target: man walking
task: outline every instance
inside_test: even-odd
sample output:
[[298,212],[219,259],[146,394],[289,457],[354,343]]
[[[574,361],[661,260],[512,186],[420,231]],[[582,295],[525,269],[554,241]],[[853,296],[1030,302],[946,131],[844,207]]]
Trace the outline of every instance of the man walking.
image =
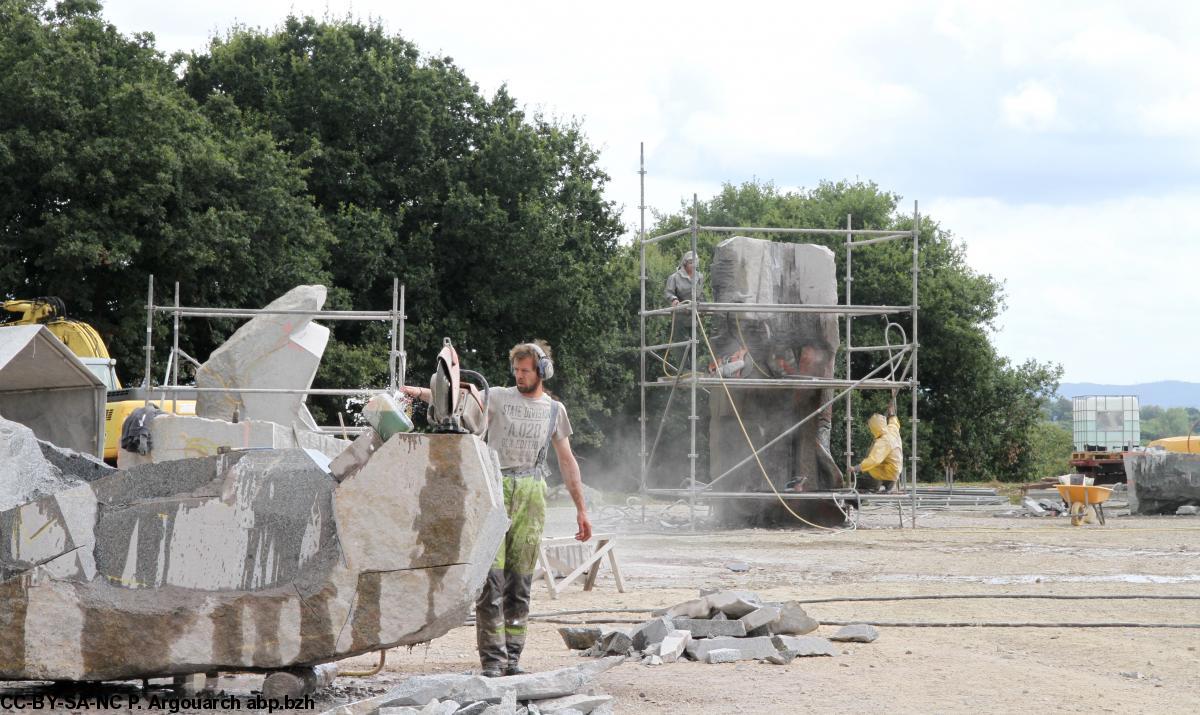
[[[586,512],[580,471],[568,441],[572,431],[565,406],[545,393],[542,382],[553,377],[554,368],[548,345],[539,341],[515,345],[508,356],[516,387],[488,389],[488,445],[497,453],[503,476],[504,501],[511,524],[476,603],[477,644],[484,677],[521,674],[519,662],[525,644],[532,578],[545,520],[545,500],[548,453],[552,447],[557,457],[564,482],[577,510],[578,541],[591,539],[591,526]],[[407,386],[401,389],[406,395],[428,402],[432,397],[429,389]]]

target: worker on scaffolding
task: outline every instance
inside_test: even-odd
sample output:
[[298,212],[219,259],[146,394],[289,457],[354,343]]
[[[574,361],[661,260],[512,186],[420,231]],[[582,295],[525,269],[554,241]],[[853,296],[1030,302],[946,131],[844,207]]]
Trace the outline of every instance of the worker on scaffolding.
[[681,257],[678,270],[669,276],[666,283],[664,294],[666,299],[672,307],[693,299],[693,289],[697,300],[702,297],[703,285],[703,274],[696,269],[696,254],[689,250]]
[[856,488],[862,491],[890,492],[895,490],[903,462],[903,450],[900,432],[900,422],[896,413],[896,391],[893,389],[886,420],[883,415],[876,413],[871,415],[867,423],[875,441],[872,445],[866,458],[858,465],[851,469],[857,475]]

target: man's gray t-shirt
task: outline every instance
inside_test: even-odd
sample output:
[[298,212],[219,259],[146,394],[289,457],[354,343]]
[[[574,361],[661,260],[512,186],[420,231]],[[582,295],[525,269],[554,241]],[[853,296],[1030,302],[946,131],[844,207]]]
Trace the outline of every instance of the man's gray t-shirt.
[[[547,444],[551,406],[554,401],[546,393],[535,399],[524,397],[515,386],[488,389],[488,407],[489,419],[487,443],[498,454],[501,469],[522,469],[536,466],[538,454]],[[573,432],[565,406],[558,401],[555,435],[555,440],[568,438]]]

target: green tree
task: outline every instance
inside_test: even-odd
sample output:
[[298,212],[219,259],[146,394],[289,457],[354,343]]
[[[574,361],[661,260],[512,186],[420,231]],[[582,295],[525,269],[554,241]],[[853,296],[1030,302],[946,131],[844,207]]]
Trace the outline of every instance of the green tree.
[[1073,450],[1073,438],[1071,430],[1059,422],[1041,421],[1034,426],[1030,432],[1030,449],[1033,457],[1029,477],[1036,479],[1064,474],[1071,472],[1070,457]]
[[[952,469],[960,479],[991,479],[1020,480],[1028,478],[1035,462],[1030,437],[1040,420],[1042,403],[1055,391],[1062,368],[1030,361],[1016,366],[996,353],[987,334],[1004,305],[1001,283],[967,266],[963,245],[933,219],[923,217],[920,240],[919,409],[920,477],[940,480],[943,469]],[[868,182],[823,182],[811,190],[782,192],[770,183],[752,182],[739,185],[726,184],[716,196],[697,205],[700,225],[844,228],[849,214],[854,228],[911,230],[912,215],[899,212],[899,197]],[[854,253],[853,302],[860,304],[908,305],[911,301],[911,246],[905,240],[858,249]],[[859,456],[870,443],[864,417],[886,408],[886,394],[864,394],[855,401],[854,450]],[[650,247],[659,257],[651,266],[649,284],[652,290],[662,285],[669,256],[679,256],[691,239],[684,235]],[[858,317],[853,324],[855,344],[883,345],[886,321]],[[657,217],[651,235],[659,235],[690,225],[691,205],[684,204],[678,213]],[[838,267],[844,266],[844,238],[837,236],[776,237],[780,240],[820,242],[834,251]],[[715,244],[726,236],[702,233],[699,240],[702,267],[709,264]],[[860,378],[878,364],[869,354],[855,353],[852,373]],[[834,450],[844,443],[842,420],[834,418]],[[890,318],[912,336],[911,316],[901,315]],[[903,418],[908,402],[902,401],[901,409],[906,445],[910,427]],[[845,296],[844,275],[838,274],[838,295]],[[655,326],[654,338],[665,337],[660,326]],[[844,356],[838,356],[838,372],[843,372]]]
[[[228,99],[276,138],[281,148],[307,169],[307,186],[336,238],[330,265],[335,306],[368,309],[387,305],[393,275],[407,284],[407,348],[414,382],[426,379],[443,336],[452,337],[467,366],[502,384],[508,380],[507,350],[518,341],[539,337],[549,340],[556,352],[559,377],[549,386],[567,399],[579,442],[598,446],[602,438],[599,420],[609,408],[608,395],[627,390],[632,375],[602,357],[614,347],[620,301],[616,238],[621,229],[612,206],[601,197],[606,178],[580,127],[525,114],[505,89],[486,99],[450,58],[424,56],[409,40],[387,33],[379,24],[289,17],[275,30],[234,29],[203,52],[183,58],[182,86],[204,107]],[[362,384],[378,380],[386,365],[379,332],[344,330],[339,354],[352,359],[324,362],[320,379]]]
[[[270,134],[243,121],[241,111],[226,97],[200,107],[179,88],[170,64],[155,49],[151,34],[124,36],[101,18],[99,2],[75,0],[50,6],[38,0],[0,0],[0,292],[13,296],[58,295],[75,316],[93,323],[103,335],[127,382],[140,378],[147,278],[155,273],[163,304],[173,281],[181,281],[185,303],[215,305],[260,305],[294,284],[324,280],[331,234],[308,199],[301,169],[292,157],[277,150]],[[185,325],[183,348],[203,359],[231,326],[195,322]]]

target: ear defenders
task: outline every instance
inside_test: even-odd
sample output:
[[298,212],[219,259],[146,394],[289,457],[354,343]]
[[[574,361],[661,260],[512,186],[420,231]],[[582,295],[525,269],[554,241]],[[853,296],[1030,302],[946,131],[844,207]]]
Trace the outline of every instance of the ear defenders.
[[[525,344],[534,352],[536,359],[536,367],[539,377],[543,380],[550,380],[554,375],[554,367],[553,362],[540,346],[533,342]],[[516,366],[511,366],[514,370]]]

